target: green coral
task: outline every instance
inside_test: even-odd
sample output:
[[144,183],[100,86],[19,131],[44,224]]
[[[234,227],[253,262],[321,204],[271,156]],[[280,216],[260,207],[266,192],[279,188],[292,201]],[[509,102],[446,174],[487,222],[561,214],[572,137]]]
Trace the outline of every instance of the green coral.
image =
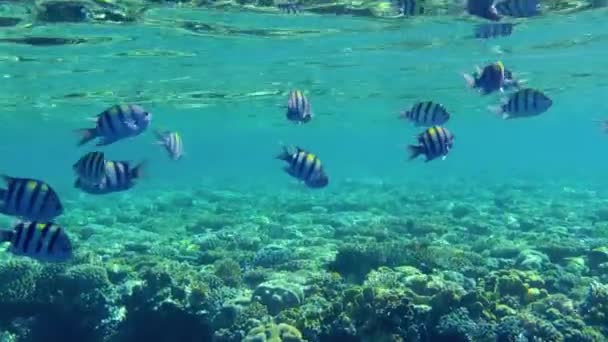
[[242,277],[240,266],[237,262],[231,259],[223,259],[215,262],[214,267],[214,274],[221,279],[226,285],[231,286],[236,286],[241,283]]
[[251,329],[243,341],[248,342],[301,342],[305,341],[302,337],[301,332],[296,328],[290,325],[283,323],[277,324],[271,323],[267,323]]

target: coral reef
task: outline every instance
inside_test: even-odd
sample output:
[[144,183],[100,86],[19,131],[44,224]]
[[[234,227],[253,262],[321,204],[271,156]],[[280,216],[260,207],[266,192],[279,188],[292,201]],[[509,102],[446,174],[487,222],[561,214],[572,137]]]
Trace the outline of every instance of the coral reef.
[[[596,230],[578,228],[565,231],[563,227],[582,226],[586,219],[598,215],[593,196],[586,207],[565,200],[573,195],[566,192],[559,206],[580,211],[581,223],[573,223],[571,216],[554,213],[556,207],[535,207],[547,220],[524,220],[535,203],[544,203],[544,192],[510,193],[508,199],[488,188],[479,196],[479,186],[468,192],[435,191],[432,198],[410,186],[385,189],[386,185],[346,183],[344,197],[319,194],[314,200],[292,191],[270,195],[224,190],[195,189],[170,196],[159,192],[137,198],[141,202],[107,202],[108,211],[94,217],[95,207],[82,206],[62,219],[70,226],[77,252],[73,261],[65,264],[45,264],[8,255],[0,260],[0,336],[7,341],[71,340],[102,341],[154,340],[159,341],[368,341],[601,341],[607,339],[608,291],[606,272],[605,236]],[[171,208],[186,207],[194,215],[174,216]],[[149,219],[150,207],[162,209]],[[246,205],[253,195],[257,206]],[[504,218],[506,209],[514,218]],[[111,212],[123,212],[110,219]]]

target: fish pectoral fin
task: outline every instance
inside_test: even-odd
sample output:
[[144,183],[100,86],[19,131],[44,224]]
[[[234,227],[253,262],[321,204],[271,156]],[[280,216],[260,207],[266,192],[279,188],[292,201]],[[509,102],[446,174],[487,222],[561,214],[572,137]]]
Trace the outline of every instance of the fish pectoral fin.
[[124,122],[124,123],[129,129],[134,131],[138,129],[136,122],[132,119],[126,119]]

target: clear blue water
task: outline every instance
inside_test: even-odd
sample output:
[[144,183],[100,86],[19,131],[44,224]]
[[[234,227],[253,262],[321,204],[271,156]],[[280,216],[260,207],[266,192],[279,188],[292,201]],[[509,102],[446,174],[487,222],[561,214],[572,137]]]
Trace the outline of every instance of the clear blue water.
[[[559,178],[602,177],[606,167],[602,151],[607,139],[591,120],[605,117],[608,106],[602,98],[608,88],[605,54],[608,38],[605,9],[566,15],[555,14],[527,21],[510,37],[485,41],[470,39],[473,20],[448,17],[396,21],[308,15],[289,16],[168,8],[151,10],[142,25],[60,24],[2,30],[1,37],[42,36],[78,37],[92,40],[86,44],[43,47],[3,43],[0,73],[3,77],[0,101],[2,106],[3,172],[44,178],[65,192],[72,186],[70,164],[91,147],[77,148],[72,130],[90,125],[85,119],[118,102],[139,103],[153,113],[153,127],[182,131],[188,156],[181,162],[173,163],[154,145],[151,133],[110,146],[107,151],[114,159],[149,160],[148,178],[141,187],[230,177],[231,182],[273,182],[279,186],[290,181],[273,158],[281,142],[298,144],[320,155],[334,183],[346,178],[429,179],[440,182],[442,177],[510,176],[513,172]],[[532,119],[502,121],[485,108],[500,101],[498,95],[481,96],[465,87],[461,73],[497,60],[529,81],[528,85],[545,91],[555,102],[549,112]],[[445,162],[407,162],[403,148],[420,131],[395,117],[417,100],[441,101],[454,115],[447,125],[456,135],[455,147]],[[308,92],[317,117],[308,125],[292,125],[283,118],[287,92],[296,87]],[[236,30],[257,30],[261,33],[195,33],[175,26],[186,21],[230,26]],[[498,55],[496,45],[504,52]]]

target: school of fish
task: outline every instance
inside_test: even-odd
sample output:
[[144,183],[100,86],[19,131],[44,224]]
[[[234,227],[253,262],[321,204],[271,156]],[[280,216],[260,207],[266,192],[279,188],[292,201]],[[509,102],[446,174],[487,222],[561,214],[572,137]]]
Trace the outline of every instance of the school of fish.
[[[64,211],[60,198],[50,184],[40,180],[3,175],[7,189],[0,189],[0,213],[21,219],[10,229],[0,230],[0,242],[8,243],[8,251],[14,255],[28,257],[43,262],[64,262],[72,257],[72,245],[65,229],[54,222]],[[526,81],[519,78],[501,62],[497,61],[483,67],[476,66],[474,73],[462,73],[467,87],[485,96],[496,92],[505,95],[500,103],[488,108],[504,119],[526,118],[540,115],[550,109],[553,104],[552,99],[540,90],[522,86]],[[103,195],[126,191],[134,187],[145,173],[145,160],[140,162],[113,160],[102,151],[96,150],[85,154],[71,166],[75,175],[74,187],[89,195]],[[439,100],[421,99],[399,114],[398,119],[410,122],[413,126],[424,128],[407,147],[410,161],[424,155],[426,162],[446,158],[454,145],[455,135],[445,126],[454,116]],[[105,109],[90,120],[95,126],[76,130],[79,137],[78,146],[83,146],[96,139],[97,149],[128,139],[136,138],[148,130],[152,122],[152,114],[137,104],[118,104]],[[524,18],[542,15],[539,0],[467,0],[463,8],[469,14],[490,21],[474,26],[473,37],[479,39],[499,38],[511,35],[517,23],[499,22],[503,17]],[[298,146],[284,145],[275,158],[286,163],[283,171],[310,189],[326,188],[329,184],[329,177],[321,160],[316,154]],[[302,89],[294,89],[288,92],[285,119],[297,125],[309,124],[315,117],[309,98]],[[171,160],[177,161],[185,157],[183,138],[179,132],[168,130],[155,130],[156,144],[161,146]],[[411,16],[423,14],[425,9],[423,0],[392,0],[399,16]],[[297,14],[303,10],[297,2],[277,3],[278,10],[288,14]],[[608,120],[601,124],[608,132]]]

